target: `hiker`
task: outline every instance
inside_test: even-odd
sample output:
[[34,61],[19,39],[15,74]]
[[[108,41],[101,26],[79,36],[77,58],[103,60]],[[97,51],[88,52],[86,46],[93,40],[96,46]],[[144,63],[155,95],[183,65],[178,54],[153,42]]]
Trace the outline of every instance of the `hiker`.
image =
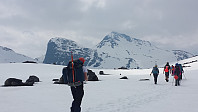
[[175,86],[180,86],[181,72],[182,72],[178,63],[176,63],[174,73],[175,82]]
[[165,71],[165,79],[167,83],[169,80],[169,78],[170,66],[168,61],[164,67],[163,75]]
[[181,76],[180,80],[182,80],[182,74],[184,73],[183,66],[180,64],[178,64],[180,68],[181,72]]
[[[82,99],[84,95],[84,88],[83,90],[84,85],[83,82],[81,82],[82,84],[80,86],[76,86],[75,88],[75,86],[71,86],[71,90],[73,98],[72,107],[71,108],[71,112],[81,112],[81,106],[80,108],[82,100]],[[83,67],[84,77],[85,81],[88,81],[87,72],[88,74],[87,68],[84,66]],[[81,57],[81,58],[78,59],[83,62],[84,65],[85,60],[85,59]]]
[[84,65],[85,59],[81,57],[81,58],[74,60],[73,59],[73,55],[71,55],[72,61],[69,62],[67,67],[64,67],[62,72],[63,74],[64,83],[68,85],[69,87],[70,85],[72,96],[73,96],[73,100],[72,105],[70,109],[71,109],[71,112],[81,112],[81,105],[82,99],[84,95],[84,86],[83,82],[86,81],[88,81],[88,77],[87,75],[88,71],[86,67]]
[[174,74],[174,70],[175,68],[173,64],[171,67],[171,73],[172,77]]
[[151,76],[152,73],[154,78],[154,83],[157,84],[157,80],[159,73],[159,68],[158,70],[157,65],[155,65],[152,70],[151,74],[149,75]]

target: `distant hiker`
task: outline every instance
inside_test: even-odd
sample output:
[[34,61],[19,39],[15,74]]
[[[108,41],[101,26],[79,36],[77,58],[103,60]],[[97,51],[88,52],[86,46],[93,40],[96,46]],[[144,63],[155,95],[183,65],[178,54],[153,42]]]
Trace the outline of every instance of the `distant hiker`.
[[165,79],[167,83],[169,80],[169,78],[170,66],[168,61],[167,63],[164,67],[163,75],[165,71]]
[[172,77],[174,74],[174,70],[175,68],[173,64],[171,67],[171,71]]
[[182,74],[184,73],[183,66],[180,64],[178,64],[180,68],[181,72],[181,76],[180,80],[182,80]]
[[72,57],[72,61],[69,62],[67,67],[63,68],[63,75],[64,83],[68,84],[70,86],[73,98],[72,106],[71,108],[71,112],[81,112],[81,105],[82,99],[84,95],[84,88],[83,90],[84,86],[83,81],[88,81],[88,77],[87,75],[88,71],[86,67],[84,65],[85,59],[83,58],[82,57],[76,60],[73,60],[73,55],[70,57]]
[[174,73],[175,82],[175,86],[180,86],[181,75],[181,71],[182,72],[178,63],[176,63]]
[[154,83],[157,84],[157,80],[159,73],[159,68],[158,70],[157,65],[155,65],[155,68],[154,66],[150,75],[150,77],[152,73],[154,78]]

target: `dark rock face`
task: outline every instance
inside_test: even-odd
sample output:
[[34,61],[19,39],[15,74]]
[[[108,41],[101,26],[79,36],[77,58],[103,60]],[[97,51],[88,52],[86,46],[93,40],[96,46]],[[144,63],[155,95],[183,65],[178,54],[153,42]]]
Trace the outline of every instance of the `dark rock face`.
[[86,61],[85,61],[84,65],[86,66],[89,62],[89,65],[95,64],[95,63],[98,58],[96,56],[95,58],[97,59],[91,59],[90,56],[96,52],[89,48],[85,48],[81,47],[75,42],[74,41],[63,38],[52,38],[48,43],[47,47],[47,51],[43,63],[50,64],[54,63],[58,65],[67,65],[71,59],[71,50],[73,54],[73,56],[76,60],[77,59],[81,57],[84,57]]

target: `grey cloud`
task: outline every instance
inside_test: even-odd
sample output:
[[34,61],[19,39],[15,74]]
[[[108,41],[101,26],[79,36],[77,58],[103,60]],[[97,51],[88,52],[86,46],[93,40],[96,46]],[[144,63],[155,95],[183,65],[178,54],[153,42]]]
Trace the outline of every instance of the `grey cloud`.
[[[197,9],[198,1],[196,0],[127,0],[57,0],[59,1],[51,0],[1,0],[0,5],[2,7],[0,13],[0,28],[5,29],[2,31],[0,31],[1,36],[0,37],[1,41],[3,38],[4,43],[0,42],[0,44],[9,45],[13,43],[11,41],[6,44],[6,39],[2,37],[12,38],[16,38],[12,40],[20,41],[31,39],[29,38],[24,39],[23,31],[28,31],[33,32],[35,36],[31,38],[35,39],[42,38],[42,42],[34,42],[40,45],[40,49],[46,49],[46,45],[41,44],[47,43],[49,39],[55,36],[60,36],[74,40],[85,46],[93,46],[101,40],[107,34],[112,31],[117,31],[131,36],[136,38],[145,39],[158,44],[165,48],[170,44],[179,50],[178,44],[171,41],[172,37],[176,39],[186,47],[181,49],[189,49],[193,47],[184,41],[190,42],[190,40],[197,41],[197,42],[193,42],[193,45],[198,45],[197,36],[198,36],[198,21]],[[21,43],[21,47],[17,49],[27,46]],[[162,37],[164,41],[156,41],[157,39],[160,40]],[[198,54],[198,51],[194,50],[192,51]]]

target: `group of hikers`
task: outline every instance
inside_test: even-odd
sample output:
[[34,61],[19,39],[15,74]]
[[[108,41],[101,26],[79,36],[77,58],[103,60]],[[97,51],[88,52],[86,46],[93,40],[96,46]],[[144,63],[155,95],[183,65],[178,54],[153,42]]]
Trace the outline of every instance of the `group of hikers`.
[[[180,86],[180,80],[182,80],[182,75],[184,72],[183,68],[181,64],[176,63],[174,67],[174,65],[170,66],[168,61],[164,67],[163,71],[163,75],[165,72],[165,78],[166,82],[169,82],[169,75],[172,74],[170,75],[174,76],[175,82],[175,86]],[[157,65],[155,65],[152,70],[151,74],[149,75],[153,74],[154,80],[154,84],[157,84],[157,79],[159,74],[159,70]]]

